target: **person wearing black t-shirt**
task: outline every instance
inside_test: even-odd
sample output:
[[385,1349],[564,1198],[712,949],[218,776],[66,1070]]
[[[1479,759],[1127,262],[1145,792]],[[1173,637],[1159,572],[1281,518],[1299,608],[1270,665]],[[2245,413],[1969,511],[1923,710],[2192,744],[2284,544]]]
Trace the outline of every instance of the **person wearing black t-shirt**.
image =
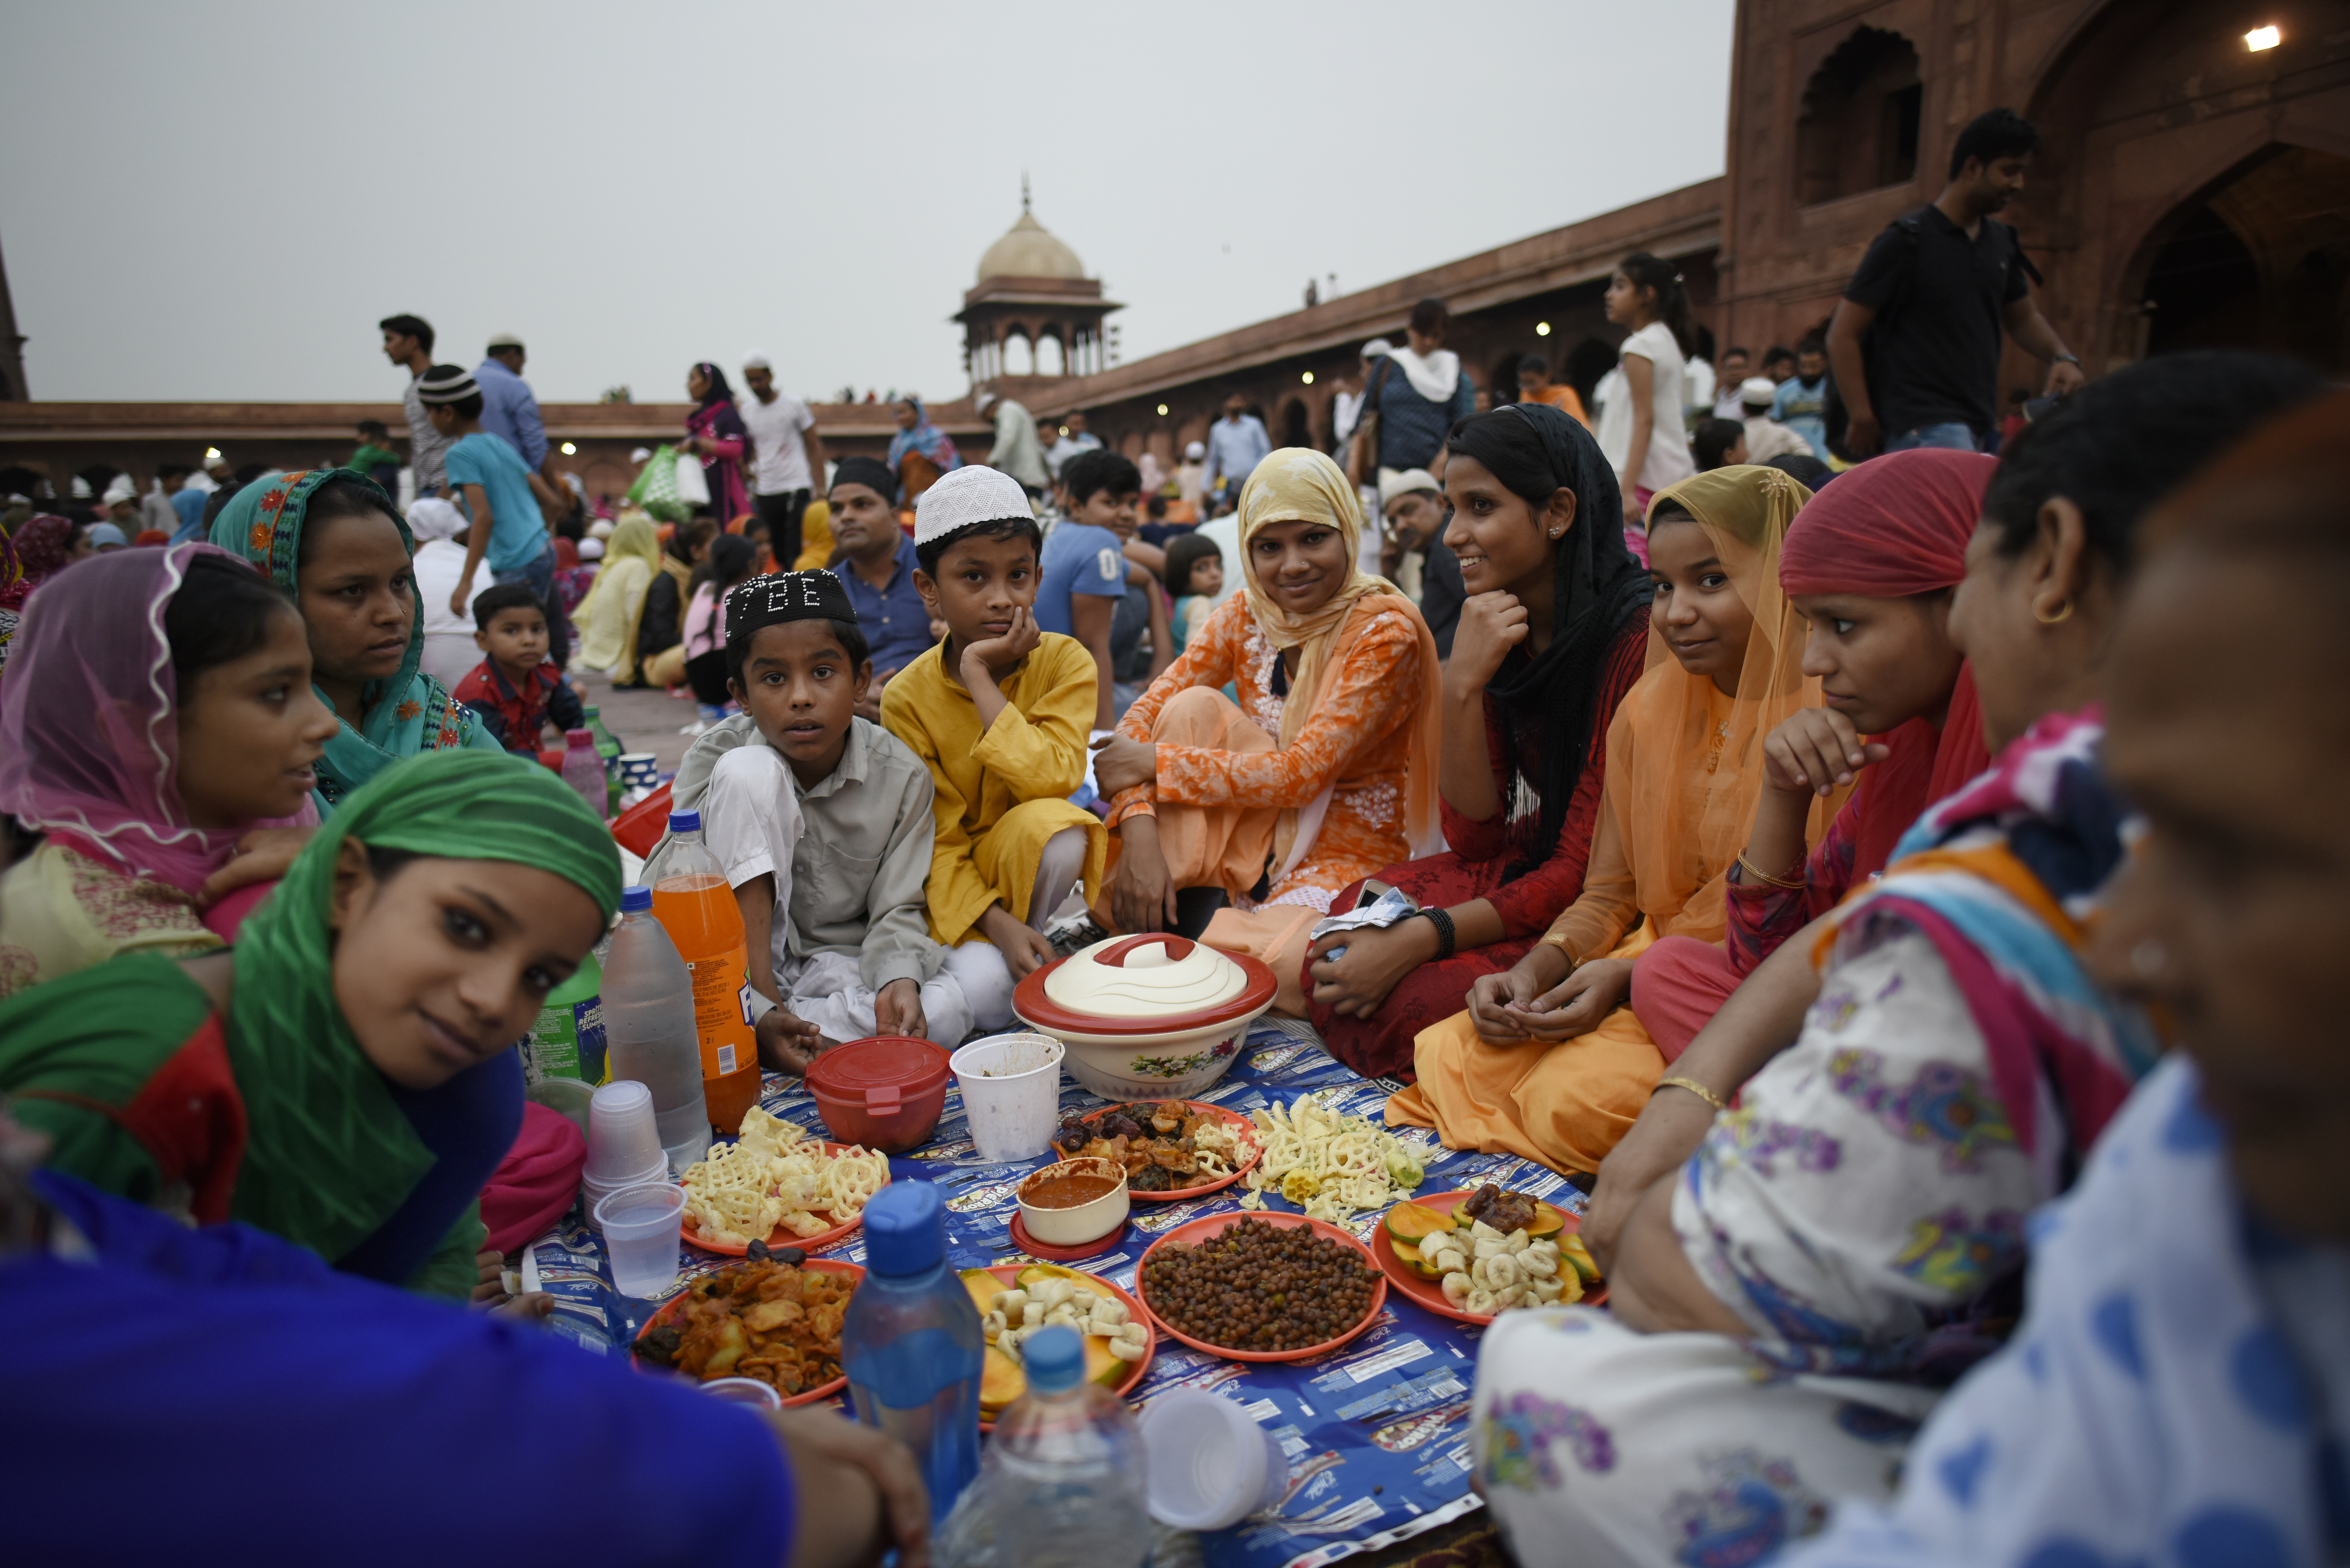
[[1874,241],[1844,293],[1827,331],[1828,354],[1846,420],[1841,448],[1851,460],[1918,446],[1982,450],[1994,430],[2002,328],[2025,350],[2052,364],[2045,390],[2056,396],[2070,392],[2085,379],[2079,364],[2030,297],[2026,278],[2036,276],[2012,228],[1993,218],[2021,191],[2041,137],[2033,126],[2007,109],[1981,114],[1962,130],[1952,151],[1949,182],[1936,201],[1891,224]]

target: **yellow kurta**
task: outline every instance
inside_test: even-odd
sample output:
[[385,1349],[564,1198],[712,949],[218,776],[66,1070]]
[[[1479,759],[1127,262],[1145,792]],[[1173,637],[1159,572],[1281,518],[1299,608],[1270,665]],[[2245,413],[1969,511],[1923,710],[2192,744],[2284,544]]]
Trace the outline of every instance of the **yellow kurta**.
[[160,882],[138,879],[116,866],[88,857],[51,839],[0,876],[0,998],[99,965],[124,953],[144,951],[174,957],[222,947],[220,939],[204,927],[185,894]]
[[931,648],[896,675],[882,691],[881,722],[928,765],[934,782],[935,843],[927,894],[933,938],[954,946],[976,934],[977,922],[991,904],[1000,902],[1016,919],[1025,921],[1044,846],[1055,833],[1076,826],[1089,833],[1084,884],[1089,900],[1101,893],[1107,835],[1100,818],[1067,800],[1086,777],[1087,736],[1096,709],[1095,665],[1090,652],[1073,638],[1045,632],[1040,645],[1002,687],[1008,705],[983,732],[971,693],[944,670],[944,643]]

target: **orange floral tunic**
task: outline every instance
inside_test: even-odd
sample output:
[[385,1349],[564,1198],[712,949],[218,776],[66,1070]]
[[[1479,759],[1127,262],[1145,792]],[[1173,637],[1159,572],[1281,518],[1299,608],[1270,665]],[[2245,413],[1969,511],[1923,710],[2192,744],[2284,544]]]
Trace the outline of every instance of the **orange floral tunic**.
[[[1157,802],[1199,806],[1305,808],[1330,788],[1331,801],[1313,846],[1298,866],[1271,888],[1263,904],[1301,906],[1326,914],[1333,897],[1351,883],[1411,857],[1405,815],[1408,753],[1423,687],[1421,631],[1404,614],[1380,610],[1355,639],[1294,743],[1285,749],[1244,753],[1159,743],[1156,783],[1118,792],[1107,820],[1113,830],[1129,816],[1154,813]],[[1226,600],[1191,637],[1183,653],[1131,707],[1119,723],[1119,732],[1149,744],[1159,711],[1175,694],[1189,688],[1233,686],[1242,713],[1271,738],[1280,732],[1287,696],[1273,690],[1279,654],[1239,594]]]

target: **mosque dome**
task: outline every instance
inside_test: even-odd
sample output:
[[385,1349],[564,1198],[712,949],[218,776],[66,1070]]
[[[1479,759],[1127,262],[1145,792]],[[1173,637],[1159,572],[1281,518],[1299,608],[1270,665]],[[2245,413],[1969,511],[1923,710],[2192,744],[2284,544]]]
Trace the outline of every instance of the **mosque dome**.
[[994,276],[1017,276],[1082,280],[1086,275],[1076,253],[1035,221],[1024,200],[1023,213],[1012,228],[986,249],[978,265],[977,280],[982,283]]

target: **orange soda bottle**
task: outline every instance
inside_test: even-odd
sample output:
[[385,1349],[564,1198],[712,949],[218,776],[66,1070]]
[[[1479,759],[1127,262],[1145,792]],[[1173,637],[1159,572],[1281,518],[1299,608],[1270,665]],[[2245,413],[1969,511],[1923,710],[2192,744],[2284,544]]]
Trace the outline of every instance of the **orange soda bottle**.
[[745,933],[735,895],[703,841],[699,812],[683,811],[670,815],[671,838],[648,868],[654,914],[691,971],[707,1113],[714,1131],[726,1137],[737,1136],[745,1113],[759,1102],[761,1081],[751,1009]]

